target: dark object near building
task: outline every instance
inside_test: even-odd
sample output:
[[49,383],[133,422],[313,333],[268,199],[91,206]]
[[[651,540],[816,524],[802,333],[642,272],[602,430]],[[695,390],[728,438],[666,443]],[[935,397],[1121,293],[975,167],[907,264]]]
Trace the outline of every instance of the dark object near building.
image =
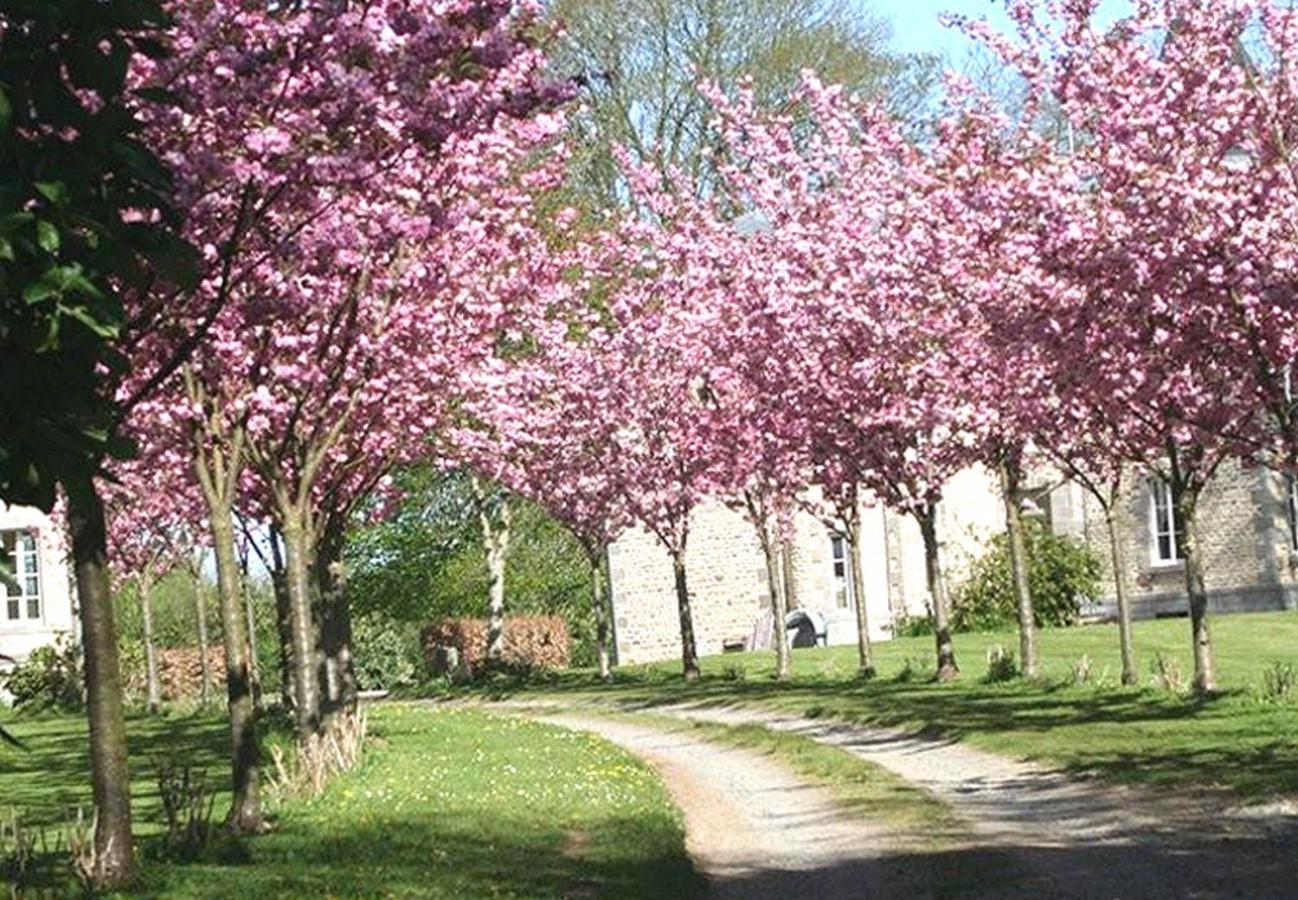
[[790,646],[795,648],[818,646],[818,629],[816,623],[810,615],[804,610],[793,610],[786,618],[786,627],[789,633]]

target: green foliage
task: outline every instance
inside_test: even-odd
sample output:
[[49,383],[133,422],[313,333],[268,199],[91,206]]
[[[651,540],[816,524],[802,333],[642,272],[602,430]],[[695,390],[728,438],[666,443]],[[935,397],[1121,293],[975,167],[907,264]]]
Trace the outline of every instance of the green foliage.
[[[1025,523],[1029,579],[1037,625],[1061,626],[1077,623],[1081,602],[1099,597],[1101,566],[1099,560],[1085,544],[1071,537],[1055,534],[1042,522],[1031,520]],[[995,536],[986,553],[974,563],[968,577],[952,597],[952,625],[956,631],[995,630],[1018,621],[1007,535]]]
[[81,674],[81,650],[73,641],[65,636],[58,639],[55,643],[38,648],[25,661],[14,668],[5,679],[5,688],[13,696],[15,708],[24,711],[78,711],[84,706],[83,682]]
[[[441,472],[431,467],[417,467],[399,475],[405,499],[379,521],[356,528],[349,535],[347,549],[348,588],[357,619],[368,618],[373,625],[386,619],[393,628],[418,627],[446,618],[486,616],[489,583],[484,546],[469,480],[464,472]],[[573,643],[575,664],[586,664],[594,659],[594,626],[590,603],[589,569],[585,553],[569,532],[538,506],[515,497],[504,593],[507,615],[558,615],[566,620]],[[357,666],[367,665],[357,649]]]
[[129,324],[120,292],[161,284],[187,288],[196,281],[196,252],[178,237],[178,219],[172,210],[170,173],[138,138],[139,126],[125,79],[133,54],[161,55],[157,34],[167,21],[158,0],[90,4],[81,0],[0,0],[0,407],[7,417],[0,438],[0,498],[50,508],[57,482],[88,478],[105,455],[127,455],[130,447],[116,436],[117,412],[112,389],[128,364],[114,344]]
[[983,682],[990,684],[997,684],[1012,681],[1017,678],[1019,673],[1014,654],[1002,646],[997,645],[989,649],[987,653],[987,669]]
[[358,683],[363,690],[391,690],[410,686],[418,681],[425,668],[419,651],[419,629],[417,625],[397,621],[372,612],[353,619],[353,637],[352,646]]
[[1263,697],[1269,700],[1283,701],[1291,698],[1298,687],[1298,671],[1292,663],[1275,661],[1272,665],[1263,671],[1262,681]]
[[897,621],[894,627],[894,637],[920,637],[934,634],[935,628],[931,615],[915,616],[907,615]]

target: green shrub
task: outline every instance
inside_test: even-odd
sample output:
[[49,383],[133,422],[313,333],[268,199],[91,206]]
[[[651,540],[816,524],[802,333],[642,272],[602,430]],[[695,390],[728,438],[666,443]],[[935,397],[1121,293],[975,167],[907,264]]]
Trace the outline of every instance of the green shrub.
[[1014,680],[1019,674],[1014,653],[1001,646],[997,645],[989,648],[987,652],[987,672],[984,678],[985,683],[992,684],[1002,683]]
[[[1074,625],[1078,620],[1081,602],[1099,597],[1101,565],[1098,559],[1085,544],[1073,538],[1055,534],[1042,522],[1031,520],[1025,523],[1029,579],[1037,625]],[[995,630],[1018,621],[1007,535],[995,536],[986,553],[974,563],[968,577],[952,597],[952,627],[958,631]]]
[[1283,701],[1293,696],[1298,685],[1298,670],[1290,663],[1275,661],[1271,666],[1263,671],[1263,697],[1268,700]]
[[913,616],[908,615],[898,620],[894,626],[894,637],[922,637],[934,634],[935,627],[931,615]]
[[78,711],[84,706],[83,683],[80,664],[81,656],[79,647],[67,636],[62,636],[53,644],[38,648],[22,663],[14,668],[5,679],[5,688],[13,696],[15,709],[26,711],[43,711],[47,710]]
[[390,690],[411,685],[417,682],[423,669],[416,627],[387,618],[375,611],[354,618],[352,625],[352,647],[357,678],[360,687],[365,690]]

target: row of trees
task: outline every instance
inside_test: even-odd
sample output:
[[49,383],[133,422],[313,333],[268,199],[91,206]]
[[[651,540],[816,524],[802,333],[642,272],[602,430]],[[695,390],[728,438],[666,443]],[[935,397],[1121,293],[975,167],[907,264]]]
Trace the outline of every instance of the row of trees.
[[[944,596],[937,514],[945,482],[972,463],[1000,473],[1016,565],[1025,673],[1036,658],[1019,511],[1025,471],[1040,454],[1073,472],[1110,510],[1133,462],[1155,470],[1169,485],[1189,539],[1184,543],[1196,651],[1196,687],[1214,689],[1201,557],[1192,536],[1202,486],[1225,458],[1298,464],[1298,427],[1286,386],[1294,347],[1289,143],[1295,15],[1269,0],[1148,0],[1132,17],[1098,33],[1088,4],[1011,3],[1017,34],[965,24],[1016,73],[1025,93],[1013,116],[955,77],[931,128],[908,128],[896,115],[901,90],[853,95],[811,76],[733,89],[725,40],[727,5],[701,4],[683,20],[682,40],[701,33],[702,71],[718,80],[684,92],[666,77],[655,133],[621,91],[648,57],[635,47],[562,43],[593,102],[573,111],[576,135],[624,134],[594,159],[557,110],[575,87],[550,79],[539,5],[505,0],[406,0],[392,4],[3,5],[4,366],[49,375],[58,401],[5,428],[0,489],[6,499],[48,505],[66,496],[87,666],[100,878],[106,885],[129,877],[130,807],[116,634],[109,603],[109,534],[119,574],[140,575],[164,545],[183,533],[213,548],[225,645],[236,831],[262,828],[258,737],[238,535],[271,532],[258,543],[275,577],[290,700],[302,739],[325,732],[355,701],[342,554],[349,518],[380,507],[395,466],[429,460],[466,465],[552,510],[582,543],[591,568],[602,672],[609,673],[607,605],[600,565],[609,542],[640,523],[660,539],[674,566],[686,678],[698,677],[687,561],[693,509],[721,496],[749,516],[766,556],[776,622],[786,603],[778,558],[797,508],[811,507],[858,546],[862,501],[883,502],[915,519],[926,549],[939,676],[957,672]],[[484,488],[478,503],[487,534],[507,534],[500,506]],[[874,671],[864,604],[858,604],[860,670]],[[914,71],[883,55],[874,75],[910,84]]]
[[[1027,470],[1042,462],[1060,468],[1092,492],[1108,517],[1120,611],[1124,682],[1136,681],[1116,506],[1132,469],[1152,473],[1169,487],[1181,534],[1198,691],[1215,691],[1203,561],[1196,521],[1204,486],[1227,459],[1293,471],[1295,444],[1289,370],[1294,357],[1291,217],[1296,185],[1292,160],[1294,11],[1279,3],[1161,0],[1100,31],[1090,4],[1009,3],[1017,32],[1000,36],[979,22],[959,22],[1018,77],[1023,93],[1012,111],[953,76],[931,139],[917,144],[885,106],[824,85],[812,75],[775,110],[751,89],[730,92],[706,84],[698,96],[717,116],[703,137],[707,167],[677,166],[623,152],[619,177],[632,207],[572,224],[589,233],[568,251],[561,288],[582,300],[570,315],[532,333],[530,351],[500,362],[499,379],[480,383],[474,412],[483,460],[504,482],[544,499],[587,538],[593,563],[619,528],[636,521],[656,534],[675,566],[685,676],[698,676],[686,563],[691,510],[707,497],[723,496],[748,513],[767,552],[773,612],[783,618],[777,547],[781,527],[816,487],[816,508],[854,543],[864,497],[913,515],[925,543],[939,676],[956,675],[936,529],[943,486],[956,471],[980,463],[1000,476],[1018,599],[1023,671],[1036,673],[1036,638],[1020,517]],[[859,610],[861,673],[873,672],[864,608]]]

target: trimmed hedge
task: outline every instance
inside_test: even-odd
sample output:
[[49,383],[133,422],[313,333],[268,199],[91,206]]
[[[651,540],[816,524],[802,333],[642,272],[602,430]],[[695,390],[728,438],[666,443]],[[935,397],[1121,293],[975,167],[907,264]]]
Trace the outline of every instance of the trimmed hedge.
[[[526,670],[568,668],[571,660],[571,642],[565,620],[558,616],[533,616],[529,617],[510,617],[505,620],[503,636],[503,665],[508,668]],[[421,632],[421,644],[425,660],[433,664],[437,647],[454,648],[458,653],[462,673],[471,676],[484,671],[489,621],[475,618],[449,618],[428,626]]]
[[[202,672],[201,657],[198,645],[190,647],[164,648],[158,649],[159,678],[163,700],[196,699],[201,696]],[[208,657],[212,696],[218,702],[223,702],[225,687],[225,661],[224,646],[213,645],[208,648]],[[128,677],[127,687],[130,691],[143,694],[146,689],[144,668],[142,662]]]

